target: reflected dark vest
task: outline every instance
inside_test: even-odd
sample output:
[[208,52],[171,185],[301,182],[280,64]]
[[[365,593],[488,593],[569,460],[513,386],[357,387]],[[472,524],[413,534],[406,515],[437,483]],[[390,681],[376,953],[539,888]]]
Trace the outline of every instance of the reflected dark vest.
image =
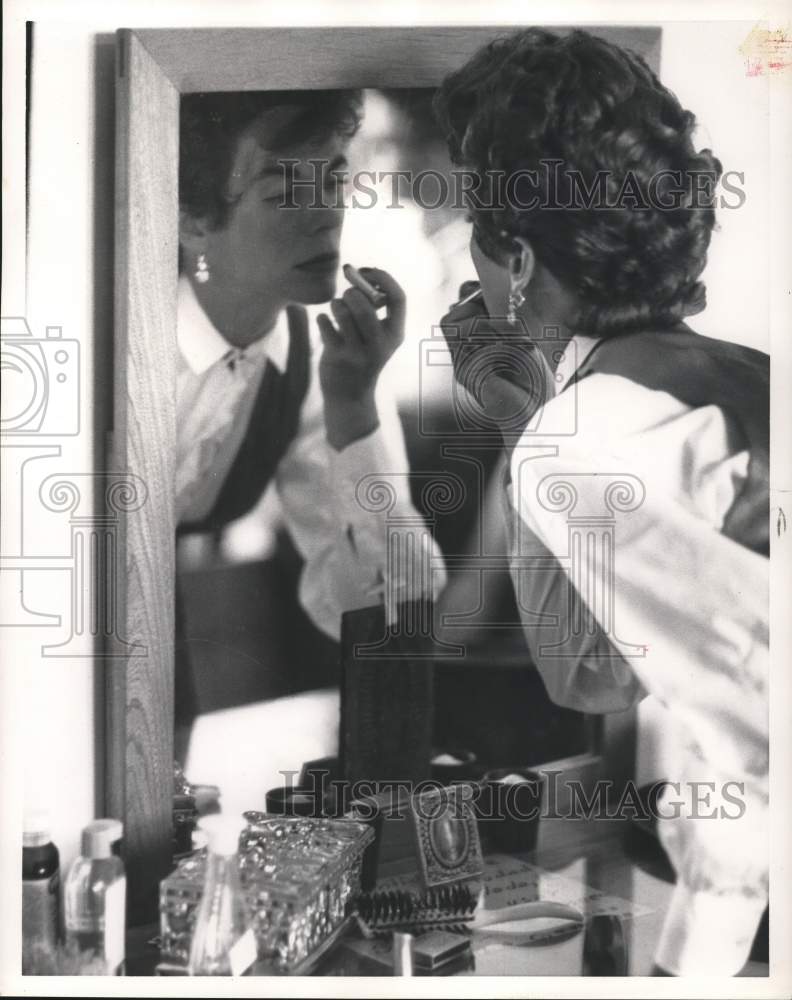
[[600,341],[581,365],[566,388],[594,373],[619,375],[650,389],[664,391],[690,407],[717,406],[729,417],[736,437],[730,444],[734,453],[745,448],[750,452],[747,478],[725,517],[722,533],[757,553],[769,556],[769,357],[762,352],[739,345],[702,336],[681,325],[673,330],[625,334]]
[[252,510],[263,494],[288,448],[296,436],[303,402],[307,392],[310,370],[310,347],[307,314],[303,308],[291,305],[287,311],[290,335],[287,368],[283,374],[271,363],[267,363],[253,408],[247,430],[236,457],[210,513],[200,521],[179,524],[179,533],[217,530]]
[[[179,524],[177,533],[214,532],[249,512],[256,506],[276,472],[279,463],[297,435],[302,407],[308,389],[310,374],[310,345],[307,313],[302,307],[290,306],[287,311],[289,330],[289,349],[286,371],[281,373],[270,361],[266,366],[243,441],[210,513],[202,520]],[[183,763],[191,724],[197,712],[197,696],[189,652],[189,636],[185,636],[185,619],[181,590],[177,573],[176,586],[175,651],[175,755]]]

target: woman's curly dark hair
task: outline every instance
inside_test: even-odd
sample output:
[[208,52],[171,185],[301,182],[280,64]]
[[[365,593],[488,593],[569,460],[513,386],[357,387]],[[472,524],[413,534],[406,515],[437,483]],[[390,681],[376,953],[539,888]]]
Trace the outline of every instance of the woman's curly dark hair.
[[[696,153],[691,138],[696,119],[658,79],[640,57],[579,29],[563,36],[534,27],[490,43],[442,83],[435,100],[436,113],[446,134],[453,159],[481,178],[502,172],[504,178],[532,170],[533,199],[502,199],[482,207],[471,206],[477,239],[484,253],[502,262],[520,235],[529,240],[539,261],[576,297],[580,308],[573,325],[578,332],[601,337],[648,327],[665,328],[705,308],[705,290],[700,280],[714,223],[714,192],[722,167],[709,149]],[[599,191],[605,199],[581,198],[581,181],[589,193]]]
[[181,98],[180,119],[179,206],[197,218],[206,218],[215,229],[224,226],[231,204],[224,195],[238,141],[242,132],[264,112],[285,105],[297,107],[298,112],[287,125],[272,137],[273,149],[285,149],[310,139],[322,140],[335,133],[353,136],[362,122],[362,92],[355,90],[327,90],[323,91],[259,91],[232,93],[190,93]]

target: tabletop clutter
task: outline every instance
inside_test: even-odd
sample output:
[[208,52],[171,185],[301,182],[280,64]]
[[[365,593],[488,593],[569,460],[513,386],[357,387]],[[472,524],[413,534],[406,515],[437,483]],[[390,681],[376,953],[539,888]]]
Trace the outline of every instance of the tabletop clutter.
[[[373,974],[406,975],[448,973],[472,966],[471,935],[495,922],[534,917],[555,917],[574,932],[583,926],[583,915],[571,906],[536,901],[500,910],[485,910],[478,880],[483,871],[478,822],[494,819],[475,807],[481,801],[496,809],[504,807],[503,789],[530,785],[533,805],[541,794],[538,776],[529,771],[493,774],[494,796],[487,781],[462,780],[445,786],[435,779],[424,791],[407,796],[404,804],[411,818],[418,885],[396,891],[377,887],[377,865],[385,799],[375,794],[350,802],[339,802],[322,786],[300,785],[271,790],[266,797],[268,812],[247,811],[241,818],[214,814],[197,821],[199,849],[182,856],[160,887],[160,974],[219,974],[300,975],[316,971],[323,959],[340,946],[349,947]],[[504,839],[529,851],[536,843],[537,808],[534,815],[522,810],[522,845],[513,830]],[[459,778],[446,753],[439,765]],[[183,826],[188,805],[181,798],[179,823]],[[248,914],[233,928],[230,913]],[[178,795],[189,794],[187,783],[181,782]]]
[[27,814],[24,821],[22,864],[23,886],[22,970],[25,975],[120,975],[124,972],[126,881],[125,868],[118,851],[124,829],[118,820],[105,818],[92,821],[82,830],[80,854],[71,864],[61,893],[59,852],[51,840],[49,815],[39,810]]
[[[432,656],[428,658],[423,627],[432,620],[423,600],[399,606],[405,628],[386,621],[384,605],[359,609],[343,614],[338,756],[304,763],[299,781],[265,793],[265,812],[223,813],[219,787],[190,783],[177,763],[173,772],[171,871],[159,884],[159,935],[146,939],[145,955],[133,944],[147,928],[130,928],[130,953],[124,956],[124,873],[121,823],[112,819],[94,821],[83,834],[83,856],[75,861],[66,880],[66,941],[57,923],[60,912],[59,859],[45,822],[31,818],[23,855],[25,914],[23,966],[30,974],[116,974],[141,970],[166,975],[387,975],[452,974],[471,970],[478,955],[492,947],[533,945],[588,930],[592,912],[580,885],[558,896],[539,868],[523,858],[536,847],[546,781],[543,776],[520,765],[495,770],[483,766],[470,748],[433,745],[434,689]],[[595,944],[619,939],[599,922]]]
[[[501,925],[499,939],[523,946],[578,932],[588,926],[579,907],[539,897],[509,898],[487,907],[481,840],[492,850],[530,851],[535,847],[542,791],[540,775],[520,768],[487,772],[472,780],[469,759],[445,753],[437,762],[436,778],[399,799],[412,829],[412,882],[377,879],[383,823],[392,817],[395,798],[375,793],[347,801],[311,784],[272,791],[266,797],[268,812],[249,811],[238,817],[221,813],[218,788],[191,785],[176,765],[173,804],[173,870],[160,883],[159,975],[300,975],[321,972],[324,960],[332,962],[334,975],[345,968],[341,952],[355,960],[354,974],[397,975],[449,974],[474,968],[473,938]],[[72,865],[65,881],[65,934],[61,933],[59,862],[45,819],[37,815],[27,821],[23,857],[24,969],[31,974],[123,974],[125,874],[119,848],[123,829],[116,819],[95,820],[83,830],[81,855]],[[553,917],[555,929],[529,932],[516,922]]]

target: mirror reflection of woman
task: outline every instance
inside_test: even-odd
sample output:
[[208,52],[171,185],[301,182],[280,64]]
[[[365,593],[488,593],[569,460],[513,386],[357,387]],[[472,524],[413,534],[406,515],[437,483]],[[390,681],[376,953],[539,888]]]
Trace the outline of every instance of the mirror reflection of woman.
[[[254,508],[272,481],[277,490],[285,525],[305,563],[300,582],[300,600],[315,623],[328,635],[338,639],[342,611],[380,603],[385,590],[401,599],[418,598],[430,583],[387,565],[385,513],[364,509],[356,499],[356,485],[366,475],[385,473],[398,496],[391,514],[415,515],[409,497],[406,454],[395,406],[377,386],[381,370],[403,339],[405,302],[399,284],[383,270],[360,269],[388,295],[387,312],[381,319],[362,293],[352,287],[335,299],[347,148],[361,121],[361,95],[353,91],[186,95],[182,100],[180,148],[180,268],[178,305],[176,514],[180,532],[215,532]],[[177,712],[182,718],[182,741],[191,716],[189,684],[177,663]],[[318,315],[319,337],[312,334],[304,305],[330,302],[329,312]]]
[[[701,275],[715,218],[713,190],[722,168],[710,150],[696,151],[691,138],[696,120],[637,56],[582,31],[562,36],[534,28],[490,44],[443,82],[437,105],[455,160],[481,182],[479,203],[471,202],[471,250],[484,298],[452,310],[443,320],[460,382],[481,374],[484,348],[499,356],[500,370],[472,385],[488,421],[498,423],[511,458],[507,491],[514,577],[528,644],[551,698],[559,704],[589,712],[623,711],[651,691],[665,708],[665,723],[679,726],[682,760],[660,802],[659,833],[676,869],[677,883],[656,954],[656,971],[677,974],[733,974],[742,969],[767,902],[768,438],[768,359],[758,351],[697,335],[683,321],[706,305]],[[523,188],[486,200],[497,175],[523,178]],[[571,548],[576,519],[588,527],[579,552]],[[605,197],[593,205],[585,200],[602,177]],[[696,782],[709,782],[706,805],[696,800]],[[613,547],[604,538],[603,519],[613,526]],[[728,802],[727,790],[741,793],[737,805]]]

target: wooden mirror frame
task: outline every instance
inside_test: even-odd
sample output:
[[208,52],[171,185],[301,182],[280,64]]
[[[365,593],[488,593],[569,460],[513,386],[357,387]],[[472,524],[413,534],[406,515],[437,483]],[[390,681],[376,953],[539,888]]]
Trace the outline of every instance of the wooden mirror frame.
[[[492,38],[523,27],[514,25],[491,27],[397,27],[120,30],[117,34],[116,86],[115,343],[113,427],[110,440],[110,469],[142,478],[148,497],[141,510],[120,515],[119,554],[118,634],[137,650],[114,639],[106,661],[105,812],[124,821],[131,922],[143,923],[156,917],[158,883],[170,868],[173,770],[175,517],[174,513],[175,398],[175,349],[178,230],[179,98],[185,92],[386,87],[432,87]],[[652,65],[659,65],[660,28],[607,26],[598,30],[642,53]]]

